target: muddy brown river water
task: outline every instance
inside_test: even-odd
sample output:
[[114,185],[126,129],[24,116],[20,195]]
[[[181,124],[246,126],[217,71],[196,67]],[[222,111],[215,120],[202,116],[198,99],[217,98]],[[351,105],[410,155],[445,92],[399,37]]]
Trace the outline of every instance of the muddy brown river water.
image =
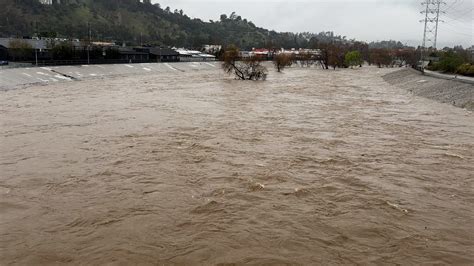
[[391,71],[366,68],[359,70],[329,71],[294,68],[282,74],[272,73],[266,82],[240,82],[224,76],[219,69],[107,78],[30,87],[0,92],[0,265],[74,264],[89,265],[111,264],[130,265],[295,264],[299,265],[336,264],[445,264],[474,265],[474,114],[465,110],[413,96],[384,82],[381,76]]

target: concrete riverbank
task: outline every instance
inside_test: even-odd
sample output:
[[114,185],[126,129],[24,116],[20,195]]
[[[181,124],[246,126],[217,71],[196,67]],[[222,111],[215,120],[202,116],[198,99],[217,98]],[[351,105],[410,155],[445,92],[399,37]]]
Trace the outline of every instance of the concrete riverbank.
[[384,80],[392,85],[408,90],[415,95],[435,100],[439,102],[452,104],[458,107],[470,110],[474,110],[474,84],[459,80],[450,80],[444,77],[438,77],[423,75],[415,70],[411,69],[405,69],[389,73],[383,76]]
[[132,64],[96,65],[63,66],[49,67],[40,67],[24,68],[6,69],[0,70],[0,90],[6,90],[31,85],[43,85],[60,82],[64,82],[76,80],[82,80],[107,77],[143,74],[182,72],[214,69],[219,66],[217,62],[188,62],[184,63],[154,63]]

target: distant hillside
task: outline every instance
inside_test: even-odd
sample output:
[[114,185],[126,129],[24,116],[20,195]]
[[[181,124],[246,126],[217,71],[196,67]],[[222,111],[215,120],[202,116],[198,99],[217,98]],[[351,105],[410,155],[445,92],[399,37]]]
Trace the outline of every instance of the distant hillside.
[[196,48],[200,47],[204,44],[235,44],[243,48],[261,47],[276,48],[297,48],[314,46],[316,42],[325,42],[334,40],[345,41],[345,37],[337,36],[330,32],[326,32],[318,34],[302,33],[298,34],[290,33],[279,33],[261,28],[234,13],[228,16],[223,14],[219,21],[205,22],[199,19],[192,19],[181,11],[163,8],[158,4],[142,3],[138,0],[61,0],[63,4],[43,5],[37,0],[0,0],[1,5],[0,14],[0,37],[23,36],[33,36],[37,33],[44,37],[58,37],[75,38],[88,40],[89,23],[93,40],[106,40],[122,42],[132,45],[143,44],[162,45]]

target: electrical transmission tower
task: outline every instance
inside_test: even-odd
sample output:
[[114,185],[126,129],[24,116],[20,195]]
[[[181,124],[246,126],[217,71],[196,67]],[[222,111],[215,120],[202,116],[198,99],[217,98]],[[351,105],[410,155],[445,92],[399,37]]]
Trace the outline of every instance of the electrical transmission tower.
[[427,51],[430,47],[436,49],[437,44],[438,32],[438,26],[440,22],[443,22],[438,18],[440,18],[440,14],[445,13],[441,9],[441,5],[446,4],[443,0],[425,0],[422,3],[424,10],[420,13],[425,14],[425,19],[419,22],[424,22],[424,31],[422,47],[422,63]]

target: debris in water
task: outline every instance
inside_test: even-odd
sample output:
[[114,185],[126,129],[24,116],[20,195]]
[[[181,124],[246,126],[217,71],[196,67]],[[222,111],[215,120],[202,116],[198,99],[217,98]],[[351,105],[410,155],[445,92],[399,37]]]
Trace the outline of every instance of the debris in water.
[[252,184],[250,187],[250,190],[253,191],[260,191],[265,189],[265,185],[258,183],[254,183],[256,184]]
[[464,157],[460,155],[450,153],[446,153],[443,155],[450,157],[459,158],[460,159],[464,159]]
[[392,203],[388,201],[385,202],[391,207],[400,211],[404,213],[408,213],[408,210],[406,209],[401,208],[399,205]]

